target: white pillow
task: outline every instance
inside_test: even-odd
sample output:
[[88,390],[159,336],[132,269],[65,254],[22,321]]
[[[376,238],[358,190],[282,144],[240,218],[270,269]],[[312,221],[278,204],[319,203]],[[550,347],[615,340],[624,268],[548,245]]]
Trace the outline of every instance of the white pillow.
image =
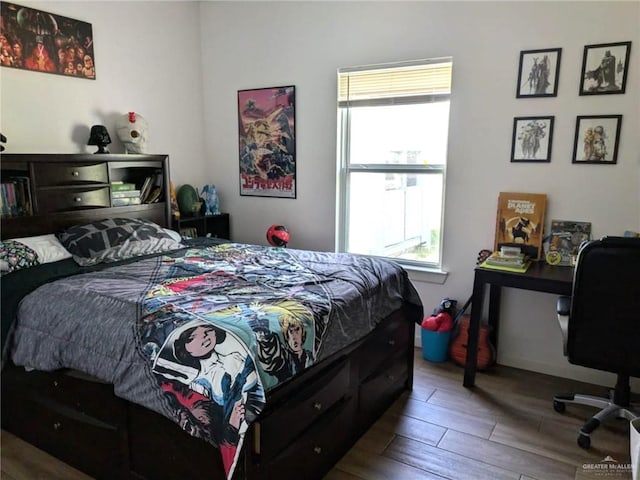
[[41,264],[54,262],[72,257],[71,253],[67,251],[54,234],[48,234],[46,235],[10,239],[26,245],[37,253],[39,262]]
[[163,228],[164,232],[168,234],[172,239],[179,243],[182,241],[182,237],[181,237],[180,233],[177,232],[171,229],[165,228]]

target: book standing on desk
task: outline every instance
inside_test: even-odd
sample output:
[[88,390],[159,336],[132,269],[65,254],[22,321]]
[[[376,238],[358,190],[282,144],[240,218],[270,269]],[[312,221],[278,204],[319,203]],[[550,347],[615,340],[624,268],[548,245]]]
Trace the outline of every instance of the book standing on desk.
[[498,200],[494,251],[498,251],[504,246],[519,247],[523,253],[533,260],[539,260],[542,253],[543,230],[547,198],[546,194],[506,192],[500,192]]
[[589,222],[558,220],[552,220],[547,258],[547,263],[554,265],[561,265],[565,266],[574,265],[581,244],[585,241],[591,239],[591,223]]

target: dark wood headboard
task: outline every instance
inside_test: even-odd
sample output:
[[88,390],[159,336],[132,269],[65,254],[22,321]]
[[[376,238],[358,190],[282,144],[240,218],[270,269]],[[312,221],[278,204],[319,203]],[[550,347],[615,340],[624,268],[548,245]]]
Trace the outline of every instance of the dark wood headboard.
[[[169,198],[169,157],[164,155],[66,154],[3,154],[0,159],[0,168],[2,176],[3,211],[0,234],[2,239],[56,233],[70,226],[107,218],[126,217],[147,219],[167,228],[171,223],[171,211]],[[135,184],[135,189],[140,190],[148,176],[153,177],[162,192],[158,202],[112,207],[111,182],[125,182]],[[13,189],[13,209],[7,207],[7,195]]]

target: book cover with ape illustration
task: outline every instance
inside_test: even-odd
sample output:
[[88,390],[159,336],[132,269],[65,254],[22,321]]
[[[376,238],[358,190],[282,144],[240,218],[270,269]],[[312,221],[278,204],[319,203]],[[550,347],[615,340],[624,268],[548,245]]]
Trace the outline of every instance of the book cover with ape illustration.
[[543,230],[547,198],[546,194],[526,193],[500,192],[498,200],[495,240],[494,250],[499,251],[502,246],[510,246],[519,247],[521,251],[533,260],[539,260],[542,253]]

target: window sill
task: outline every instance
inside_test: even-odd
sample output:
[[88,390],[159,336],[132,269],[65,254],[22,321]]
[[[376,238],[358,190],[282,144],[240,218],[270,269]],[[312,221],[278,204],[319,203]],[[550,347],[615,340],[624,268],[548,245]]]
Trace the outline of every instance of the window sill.
[[413,265],[401,265],[407,272],[410,280],[417,282],[439,284],[441,285],[445,283],[448,276],[448,272],[436,269],[420,267]]

